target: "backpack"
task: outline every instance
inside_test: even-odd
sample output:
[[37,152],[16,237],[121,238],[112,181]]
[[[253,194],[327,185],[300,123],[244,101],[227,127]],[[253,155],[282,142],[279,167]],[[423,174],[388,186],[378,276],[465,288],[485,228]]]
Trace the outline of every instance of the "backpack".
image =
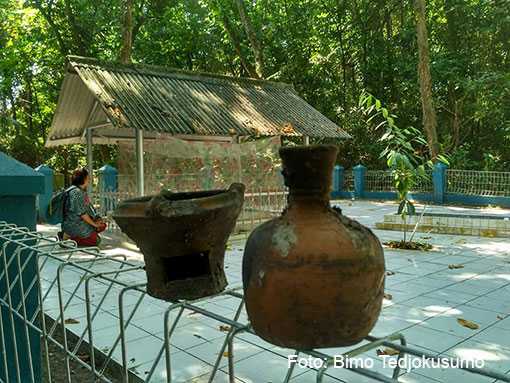
[[52,198],[48,206],[47,213],[46,218],[47,216],[47,222],[51,224],[58,224],[63,222],[64,216],[65,207],[69,200],[69,192],[77,187],[73,185],[68,188],[61,191],[55,194]]

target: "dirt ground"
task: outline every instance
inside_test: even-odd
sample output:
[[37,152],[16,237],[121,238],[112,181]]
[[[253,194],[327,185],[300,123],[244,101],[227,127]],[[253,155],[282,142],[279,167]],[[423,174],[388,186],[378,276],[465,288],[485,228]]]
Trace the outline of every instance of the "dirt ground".
[[[50,366],[52,383],[68,383],[65,363],[64,352],[50,341],[49,348]],[[71,359],[70,361],[71,375],[71,383],[80,382],[98,382],[101,380],[95,380],[89,370],[81,365],[77,362]],[[50,381],[46,369],[46,364],[43,359],[44,383],[49,383]],[[121,382],[121,379],[110,379],[114,382]]]
[[[48,347],[50,363],[51,379],[51,383],[80,383],[85,382],[89,383],[96,382],[104,382],[105,380],[99,379],[94,377],[91,371],[72,358],[70,359],[71,381],[68,381],[66,371],[65,352],[58,346],[48,339]],[[105,375],[110,382],[115,383],[121,383],[121,367],[115,363],[110,362],[106,370]],[[81,360],[88,364],[90,363],[89,350],[89,346],[83,341],[78,353]],[[48,372],[47,372],[44,343],[41,348],[42,352],[43,374],[43,383],[50,383]],[[68,339],[68,347],[72,349],[75,345],[77,341],[77,337],[68,331],[67,335]],[[96,366],[102,366],[105,360],[101,352],[96,352]],[[62,344],[62,339],[59,325],[53,336],[58,343]],[[135,383],[140,383],[141,379],[130,376],[130,382]],[[51,323],[51,319],[48,319],[48,323]]]

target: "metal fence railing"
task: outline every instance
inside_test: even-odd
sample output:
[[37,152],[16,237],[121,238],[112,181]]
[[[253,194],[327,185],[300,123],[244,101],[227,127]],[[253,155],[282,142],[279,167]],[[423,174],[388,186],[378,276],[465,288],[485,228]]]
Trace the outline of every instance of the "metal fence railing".
[[[261,178],[256,182],[245,181],[246,187],[244,207],[237,222],[234,234],[248,233],[258,225],[280,214],[286,205],[287,190],[280,179],[275,182],[275,177]],[[443,175],[447,185],[440,188],[441,192],[449,195],[466,196],[493,197],[510,197],[510,172],[492,172],[467,170],[447,169]],[[199,174],[179,174],[164,179],[150,175],[146,177],[145,187],[146,195],[155,194],[162,189],[167,189],[178,192],[227,188],[233,180],[214,179],[214,184],[205,183]],[[117,228],[114,222],[111,218],[111,214],[121,200],[136,197],[136,179],[132,176],[118,176],[117,191],[104,191],[99,181],[94,190],[92,197],[95,205],[101,214],[109,218],[111,230]],[[395,192],[393,173],[389,170],[368,170],[364,173],[363,186],[363,192],[382,192],[385,196]],[[433,171],[428,171],[425,177],[416,177],[414,185],[410,192],[432,195],[434,192]],[[342,173],[341,191],[354,192],[355,179],[358,175],[352,170],[347,170]]]
[[[232,235],[244,234],[246,235],[257,226],[264,222],[280,215],[287,203],[287,191],[283,190],[277,191],[267,191],[261,190],[256,192],[251,192],[245,193],[243,208],[239,216],[234,230]],[[112,217],[112,214],[118,204],[123,200],[136,197],[134,193],[116,192],[93,192],[91,198],[99,214],[104,217],[108,223],[109,230],[118,230],[118,227]]]
[[428,193],[432,193],[434,188],[432,178],[432,172],[428,171],[424,177],[417,177],[415,181],[415,186],[414,184],[413,191],[415,192]]
[[[395,191],[394,180],[394,176],[392,170],[367,170],[365,177],[365,190],[371,192],[388,192]],[[423,192],[425,193],[433,191],[432,172],[428,171],[424,177],[416,177],[414,187],[413,185],[412,191],[417,192]]]
[[365,191],[394,191],[393,180],[393,175],[391,171],[383,170],[367,170],[365,178]]
[[450,193],[456,193],[469,195],[490,196],[510,196],[510,172],[482,171],[449,169],[446,171],[447,183],[447,191]]
[[[237,336],[247,332],[253,339],[249,345],[280,359],[288,366],[278,381],[288,383],[295,374],[295,364],[288,364],[288,356],[276,353],[257,337],[247,320],[241,286],[235,286],[219,294],[191,301],[164,302],[148,295],[146,289],[146,276],[143,264],[129,259],[121,252],[103,252],[96,248],[77,248],[73,241],[64,241],[5,222],[0,222],[0,358],[0,383],[39,383],[104,382],[111,383],[183,381],[181,376],[176,376],[173,369],[181,371],[195,371],[197,362],[205,363],[207,379],[199,370],[200,381],[214,382],[217,375],[227,373],[230,382],[236,381],[235,369]],[[436,355],[407,346],[405,337],[398,332],[382,338],[367,336],[364,342],[354,346],[345,354],[354,357],[381,347],[397,350],[399,359],[406,355],[436,359]],[[211,352],[214,361],[205,362],[181,350],[178,345],[184,339],[196,339],[195,331],[189,331],[190,323],[195,323],[197,328],[206,327],[204,323],[214,322],[209,331],[215,331]],[[309,364],[316,383],[321,383],[338,356],[314,350],[293,350],[293,354],[325,361],[319,369]],[[393,378],[374,370],[347,364],[346,368],[380,382],[394,382],[400,374],[400,364],[396,362],[396,367],[390,371]],[[510,383],[510,377],[496,371],[467,366],[462,369]],[[233,309],[226,311],[220,302],[226,298]],[[86,376],[76,377],[78,369],[83,369]],[[187,355],[184,359],[175,355]]]
[[245,193],[245,198],[242,212],[238,218],[233,234],[236,235],[240,234],[247,235],[257,226],[267,221],[280,215],[287,203],[287,193],[285,190],[277,191],[261,191],[257,192]]
[[[226,189],[233,183],[239,182],[244,184],[247,192],[272,191],[284,189],[283,178],[278,171],[272,171],[265,175],[262,171],[256,175],[250,178],[245,174],[234,173],[229,176],[221,175],[212,176],[204,171],[198,173],[160,174],[146,174],[144,180],[145,195],[158,194],[163,188],[174,192],[185,192],[201,190]],[[117,190],[129,193],[136,193],[137,189],[137,181],[135,176],[122,174],[117,176]]]
[[[262,182],[256,187],[252,185],[245,193],[244,200],[243,209],[238,219],[232,235],[237,235],[242,234],[246,235],[257,226],[262,223],[277,216],[282,212],[286,205],[288,193],[286,187],[282,184],[277,185]],[[110,230],[118,230],[117,226],[112,218],[112,214],[119,203],[123,200],[136,197],[137,195],[133,187],[128,186],[128,182],[134,181],[131,177],[119,178],[118,191],[104,191],[99,185],[91,194],[91,198],[99,214],[106,218],[109,224],[108,226]],[[164,184],[148,183],[146,189],[146,194],[156,194],[162,189],[169,189],[175,192],[194,191],[202,189],[193,179],[192,175],[186,175],[187,182],[181,182],[185,177],[174,180],[171,185],[168,183]],[[216,187],[228,188],[229,184],[223,184],[219,183]]]

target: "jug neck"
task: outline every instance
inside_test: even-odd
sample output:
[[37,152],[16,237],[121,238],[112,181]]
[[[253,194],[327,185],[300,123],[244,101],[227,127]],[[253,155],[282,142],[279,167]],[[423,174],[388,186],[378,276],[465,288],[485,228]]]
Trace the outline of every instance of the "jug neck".
[[280,148],[280,155],[282,159],[282,173],[285,181],[285,185],[289,187],[289,196],[288,200],[289,204],[297,204],[301,206],[321,207],[319,206],[329,205],[330,194],[332,183],[332,173],[338,150],[334,145],[313,145],[311,146],[298,146],[284,147]]
[[319,209],[322,210],[325,208],[329,208],[330,204],[330,198],[329,193],[325,193],[322,191],[312,192],[309,190],[305,193],[291,190],[289,194],[287,199],[288,203],[288,210],[296,208],[308,210],[315,210]]

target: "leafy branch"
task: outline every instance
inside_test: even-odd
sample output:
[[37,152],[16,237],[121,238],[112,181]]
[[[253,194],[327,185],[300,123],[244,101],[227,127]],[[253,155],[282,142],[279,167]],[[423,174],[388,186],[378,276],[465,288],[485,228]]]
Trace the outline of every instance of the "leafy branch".
[[[386,129],[379,141],[386,145],[379,157],[386,159],[387,166],[391,170],[393,183],[397,193],[397,199],[399,203],[397,212],[404,221],[404,242],[406,242],[407,222],[407,216],[417,214],[414,204],[409,198],[409,193],[414,187],[419,179],[428,179],[431,173],[427,171],[431,169],[433,165],[432,161],[424,158],[420,149],[427,146],[427,142],[421,131],[413,127],[401,128],[396,125],[396,115],[391,113],[379,100],[369,93],[364,92],[360,97],[359,104],[367,118],[367,124],[378,122],[376,129]],[[442,155],[438,155],[437,159],[445,163],[449,161]]]

